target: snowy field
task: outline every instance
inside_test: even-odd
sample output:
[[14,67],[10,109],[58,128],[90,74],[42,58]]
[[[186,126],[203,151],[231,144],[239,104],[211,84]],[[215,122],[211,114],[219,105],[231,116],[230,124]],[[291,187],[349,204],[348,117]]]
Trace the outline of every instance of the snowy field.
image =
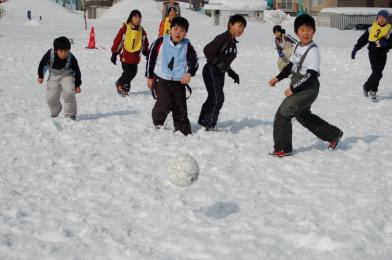
[[[318,28],[315,39],[321,50],[321,92],[312,110],[345,132],[342,142],[336,151],[329,151],[326,143],[319,140],[295,121],[293,131],[294,156],[280,159],[267,156],[273,147],[272,128],[274,115],[289,81],[280,82],[277,88],[270,88],[267,83],[277,72],[272,25],[250,22],[238,45],[239,54],[232,66],[240,75],[240,87],[226,77],[225,93],[226,98],[218,124],[223,132],[204,132],[197,124],[198,113],[206,97],[201,71],[205,61],[202,51],[205,44],[227,28],[210,25],[208,17],[190,11],[182,4],[182,13],[191,23],[188,37],[194,45],[200,58],[200,69],[191,82],[194,94],[188,101],[189,114],[194,134],[187,137],[173,131],[171,119],[167,121],[168,130],[155,130],[152,125],[151,112],[154,102],[146,86],[144,75],[145,59],[141,63],[128,98],[121,98],[114,89],[114,83],[121,73],[121,66],[110,63],[112,40],[132,9],[137,8],[143,12],[143,24],[151,42],[156,38],[161,17],[158,3],[151,0],[123,0],[105,13],[101,19],[88,21],[89,26],[94,25],[98,50],[86,49],[89,31],[84,29],[82,13],[70,13],[50,0],[10,0],[4,4],[7,14],[0,21],[0,260],[267,260],[392,260],[392,58],[390,54],[380,86],[378,104],[362,97],[362,86],[370,71],[366,49],[359,50],[355,62],[350,59],[351,49],[362,32]],[[45,85],[36,84],[38,64],[42,56],[52,45],[53,39],[63,35],[73,39],[72,51],[78,59],[82,74],[82,93],[78,95],[78,122],[68,120],[61,114],[59,118],[51,119],[45,100]],[[190,153],[199,163],[201,173],[198,181],[189,188],[177,188],[168,181],[166,170],[168,161],[176,155]],[[32,10],[33,21],[26,20],[26,10]],[[283,24],[288,32],[294,36],[291,24]]]

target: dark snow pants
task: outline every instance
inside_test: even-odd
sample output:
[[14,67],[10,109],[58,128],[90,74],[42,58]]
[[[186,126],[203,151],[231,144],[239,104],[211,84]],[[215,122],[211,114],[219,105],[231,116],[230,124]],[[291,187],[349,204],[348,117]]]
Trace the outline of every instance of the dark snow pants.
[[340,134],[340,129],[330,124],[311,112],[311,106],[318,96],[319,88],[319,82],[307,90],[302,91],[284,99],[277,111],[274,121],[273,135],[274,141],[274,147],[275,151],[281,151],[292,152],[292,125],[291,120],[294,116],[298,122],[319,138],[325,141],[331,141]]
[[122,66],[123,72],[119,79],[117,84],[124,87],[124,90],[128,91],[130,90],[131,82],[136,75],[137,73],[137,66],[139,66],[135,64],[131,64],[123,63],[122,61]]
[[163,125],[169,113],[172,112],[173,122],[175,131],[179,131],[186,135],[191,134],[191,127],[190,122],[188,118],[187,111],[186,94],[186,90],[185,86],[178,81],[172,81],[166,80],[159,78],[155,85],[155,91],[157,100],[152,111],[152,117],[154,126]]
[[219,70],[213,65],[207,63],[204,67],[202,72],[204,81],[208,94],[207,98],[202,106],[198,121],[199,125],[209,128],[215,127],[217,122],[220,110],[222,108],[224,101],[224,94],[223,90],[224,84],[225,74]]
[[368,79],[365,83],[364,86],[364,90],[367,91],[372,91],[377,92],[378,90],[379,82],[383,76],[382,72],[383,72],[386,62],[387,58],[387,54],[386,53],[369,50],[368,54],[372,72]]

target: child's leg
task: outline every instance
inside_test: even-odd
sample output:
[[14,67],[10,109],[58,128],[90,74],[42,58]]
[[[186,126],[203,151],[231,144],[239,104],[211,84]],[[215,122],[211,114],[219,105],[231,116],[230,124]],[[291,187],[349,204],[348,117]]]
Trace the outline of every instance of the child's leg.
[[183,85],[179,82],[171,85],[170,84],[170,88],[173,98],[173,106],[172,111],[173,121],[175,129],[180,131],[185,135],[191,134],[192,133],[190,124],[187,112],[186,93],[186,89],[184,85]]
[[127,92],[129,92],[131,84],[131,80],[136,76],[137,72],[137,65],[133,64],[122,63],[122,66],[123,72],[121,76],[118,80],[118,85],[123,87],[123,90]]
[[155,86],[155,91],[157,98],[157,100],[152,111],[152,115],[153,123],[155,126],[159,125],[163,125],[167,117],[167,116],[172,109],[172,104],[173,98],[170,90],[168,85],[168,81],[162,79],[158,79],[160,80],[157,80],[157,84]]
[[387,55],[384,53],[377,53],[374,51],[369,51],[369,58],[372,72],[367,81],[364,85],[364,90],[367,91],[372,91],[377,92],[378,90],[379,82],[383,76],[382,73],[384,69],[386,63]]
[[61,112],[62,108],[61,101],[60,103],[61,89],[60,83],[58,77],[52,77],[50,76],[47,82],[46,93],[46,100],[52,117],[57,117],[60,112]]
[[208,63],[203,67],[203,78],[208,94],[207,98],[202,107],[199,118],[198,123],[203,126],[208,127],[215,127],[217,122],[220,110],[222,108],[224,101],[224,94],[223,90],[224,84],[225,74],[221,72],[212,65]]
[[302,112],[295,116],[295,117],[299,123],[305,127],[315,135],[322,140],[331,142],[332,141],[341,133],[341,130],[335,126],[331,125],[327,122],[311,112],[310,107],[306,107]]
[[273,135],[274,141],[274,147],[275,151],[279,151],[292,152],[292,126],[291,119],[299,113],[301,113],[305,108],[310,107],[317,97],[318,93],[318,86],[315,86],[314,88],[300,92],[292,96],[285,98],[278,109],[274,121]]
[[62,78],[60,82],[62,88],[64,101],[64,116],[67,117],[75,117],[77,114],[77,110],[76,95],[74,90],[75,88],[74,77],[70,75],[67,75]]

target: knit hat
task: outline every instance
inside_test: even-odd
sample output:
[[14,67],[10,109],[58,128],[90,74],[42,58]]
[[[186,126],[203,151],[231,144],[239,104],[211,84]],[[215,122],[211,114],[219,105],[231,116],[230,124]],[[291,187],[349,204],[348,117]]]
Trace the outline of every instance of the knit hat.
[[56,51],[60,49],[61,50],[70,50],[71,48],[71,44],[68,38],[67,38],[63,36],[62,37],[56,38],[53,43],[54,50]]
[[296,18],[294,22],[294,31],[297,32],[300,26],[305,25],[312,27],[315,32],[316,30],[315,21],[313,17],[307,14],[303,14],[297,17]]
[[388,19],[389,15],[389,12],[387,10],[383,9],[384,10],[380,10],[377,14],[377,16],[382,16],[386,19]]

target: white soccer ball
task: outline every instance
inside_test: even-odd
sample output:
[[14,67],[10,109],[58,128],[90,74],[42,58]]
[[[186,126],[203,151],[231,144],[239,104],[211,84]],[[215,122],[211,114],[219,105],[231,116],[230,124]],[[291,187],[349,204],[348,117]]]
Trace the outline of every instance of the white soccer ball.
[[199,167],[197,162],[189,153],[184,155],[179,155],[170,161],[168,165],[168,170],[169,180],[175,185],[181,187],[185,187],[189,186],[194,183],[197,179],[199,175]]

